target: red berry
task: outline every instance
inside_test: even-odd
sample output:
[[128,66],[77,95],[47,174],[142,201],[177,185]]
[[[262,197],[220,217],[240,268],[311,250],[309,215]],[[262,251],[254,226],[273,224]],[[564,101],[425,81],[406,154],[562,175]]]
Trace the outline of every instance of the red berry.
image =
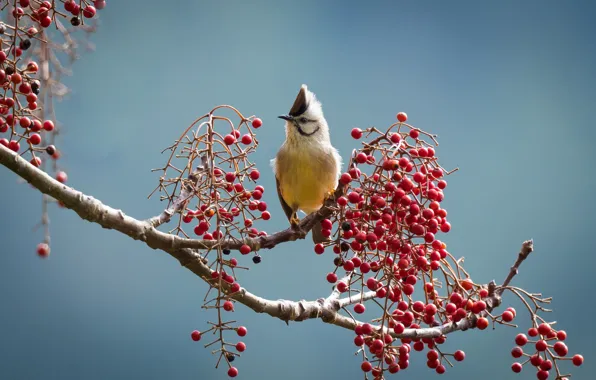
[[521,347],[514,347],[511,352],[512,357],[517,358],[521,357],[523,355],[523,351]]
[[530,362],[533,366],[537,367],[541,364],[543,360],[538,354],[535,354],[530,357]]
[[450,231],[451,227],[450,223],[449,222],[445,222],[441,224],[440,228],[441,232],[446,233]]
[[486,318],[482,317],[480,318],[478,318],[476,325],[478,329],[483,330],[487,328],[489,324],[488,320]]
[[252,124],[251,122],[253,128],[260,128],[262,125],[262,120],[259,118],[255,118],[254,120],[253,118]]
[[246,344],[243,342],[238,342],[235,347],[238,352],[244,352],[246,349]]
[[438,374],[442,374],[445,373],[446,370],[444,366],[443,365],[439,365],[436,369],[436,373]]
[[11,75],[11,81],[16,84],[17,84],[21,83],[22,79],[21,75],[19,73],[15,73]]
[[357,154],[356,159],[357,162],[363,164],[361,163],[365,163],[367,160],[367,155],[365,153],[361,152]]
[[359,202],[360,200],[360,194],[356,192],[353,191],[348,194],[348,199],[350,203],[354,203],[354,204]]
[[44,16],[40,21],[40,25],[45,28],[49,27],[51,25],[52,21],[51,17],[47,16]]
[[243,326],[239,326],[237,330],[237,335],[242,337],[246,336],[247,332],[247,328]]
[[[234,282],[230,288],[230,292],[233,293],[238,292],[240,289],[240,285],[238,283]],[[236,263],[234,266],[235,266],[238,264]],[[231,259],[234,260],[236,259]]]
[[224,143],[227,145],[231,145],[235,143],[236,142],[236,138],[232,135],[230,134],[226,134],[224,138]]
[[365,309],[365,306],[363,304],[359,303],[354,306],[354,310],[357,314],[361,314],[364,313]]
[[19,88],[19,92],[23,93],[24,94],[29,94],[31,91],[31,86],[29,83],[25,82],[24,82],[20,84]]
[[91,18],[96,14],[96,10],[94,6],[89,5],[85,7],[83,11],[83,16],[86,18]]
[[535,328],[529,328],[528,331],[528,335],[531,337],[536,337],[538,334],[538,330]]
[[356,346],[362,346],[364,343],[364,339],[361,335],[357,335],[354,339],[354,342]]
[[397,119],[398,121],[403,123],[404,122],[407,120],[407,114],[404,112],[399,112],[397,115]]
[[33,166],[37,167],[41,166],[42,162],[40,158],[39,157],[35,157],[31,159],[30,162]]
[[366,372],[370,372],[372,369],[372,364],[370,362],[366,361],[364,361],[361,365],[361,367],[362,371]]
[[465,359],[465,355],[464,351],[459,350],[454,353],[454,359],[457,361],[463,361]]
[[518,334],[515,339],[516,344],[520,346],[524,346],[528,341],[528,339],[526,335],[524,334]]
[[261,215],[262,219],[265,220],[269,220],[271,217],[271,215],[268,211],[264,211]]
[[20,126],[23,128],[27,128],[32,124],[31,120],[27,117],[22,117],[19,121]]
[[338,279],[337,275],[334,273],[328,273],[326,277],[328,282],[334,284]]
[[401,140],[401,135],[397,133],[393,133],[390,137],[390,140],[394,143],[396,144],[400,142]]
[[39,243],[36,249],[37,254],[41,257],[44,258],[48,256],[49,256],[50,250],[50,248],[48,244],[44,243]]
[[348,173],[343,173],[340,178],[340,182],[343,184],[349,184],[352,180],[352,178],[350,174]]
[[548,379],[549,375],[549,373],[548,371],[540,370],[537,373],[537,379],[540,380],[544,380]]
[[357,128],[353,128],[351,132],[351,136],[355,139],[360,139],[362,137],[363,133],[361,129]]
[[240,248],[240,253],[243,255],[245,255],[251,252],[251,249],[249,245],[243,244]]
[[53,130],[54,128],[54,123],[50,120],[45,120],[43,123],[43,129],[49,132]]
[[557,332],[557,339],[561,341],[564,341],[566,339],[567,335],[565,331],[561,330]]
[[[36,73],[38,70],[38,66],[36,62],[32,61],[28,63],[27,66],[26,70],[29,72]],[[29,30],[33,32],[29,34],[33,35],[37,33],[37,31],[34,27]],[[28,94],[30,95],[34,95],[36,94]],[[36,95],[35,97],[35,99],[37,99]]]
[[320,254],[319,255],[324,253],[325,247],[320,243],[319,243],[314,246],[314,250],[316,254]]
[[34,133],[29,136],[28,141],[33,145],[37,145],[41,143],[41,137],[39,134],[35,133]]
[[517,363],[513,363],[511,367],[512,371],[516,373],[520,373],[522,370],[522,364],[515,362]]
[[575,366],[581,366],[583,363],[584,359],[582,355],[578,354],[577,354],[573,356],[572,361]]
[[234,310],[234,304],[230,301],[226,301],[223,306],[224,310],[229,312]]
[[32,121],[32,125],[30,127],[31,131],[36,132],[40,131],[42,128],[42,124],[39,120],[35,119]]
[[251,171],[249,175],[252,180],[257,180],[260,176],[260,172],[257,170],[255,169]]
[[104,0],[94,0],[94,4],[96,8],[96,9],[100,10],[105,8],[106,4],[106,1]]
[[509,311],[504,311],[502,315],[502,318],[504,322],[509,322],[513,321],[514,318],[513,313],[512,313]]
[[246,145],[247,145],[251,144],[253,140],[251,136],[252,135],[246,134],[243,137],[242,135],[241,142]]
[[56,175],[56,180],[61,183],[66,183],[66,182],[68,178],[66,173],[62,171],[59,171]]
[[545,323],[543,323],[539,325],[538,330],[539,333],[544,336],[548,335],[551,331],[551,326]]
[[201,338],[201,333],[197,330],[193,330],[191,334],[191,339],[194,341],[199,341]]
[[13,140],[12,139],[9,143],[8,141],[7,147],[12,150],[12,151],[17,152],[20,150],[20,145],[17,141]]
[[536,342],[536,347],[537,351],[545,351],[547,348],[548,347],[546,341],[542,340],[538,340],[540,341]]
[[544,360],[540,365],[540,369],[542,369],[544,371],[549,371],[551,370],[553,365],[551,360]]
[[238,369],[235,367],[230,367],[228,371],[228,376],[231,377],[236,377],[238,374]]

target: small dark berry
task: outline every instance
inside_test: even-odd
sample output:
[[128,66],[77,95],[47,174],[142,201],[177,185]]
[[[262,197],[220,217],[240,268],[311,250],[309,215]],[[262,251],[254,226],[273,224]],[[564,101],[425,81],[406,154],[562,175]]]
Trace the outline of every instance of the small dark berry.
[[231,253],[230,249],[225,248],[225,249],[222,250],[223,254],[225,255],[229,255]]
[[46,150],[45,148],[47,154],[52,155],[56,152],[54,151],[56,151],[54,146],[52,145],[50,145],[46,147]]
[[340,248],[342,252],[346,252],[350,249],[350,245],[346,242],[342,242],[340,246]]
[[0,26],[0,34],[4,34],[6,30],[5,26],[2,24]]
[[11,66],[7,66],[5,69],[6,76],[7,75],[11,75],[15,72],[13,67]]
[[334,260],[334,264],[339,267],[343,265],[343,259],[340,257],[335,257]]
[[341,226],[343,231],[347,231],[351,230],[351,224],[349,222],[345,221],[344,221]]
[[38,94],[39,94],[40,88],[40,82],[37,80],[35,80],[31,82],[31,88],[33,93]]
[[31,46],[31,41],[28,39],[23,39],[25,40],[21,40],[19,46],[22,50],[26,50],[30,48]]
[[259,264],[261,261],[261,256],[257,255],[255,256],[253,256],[252,260],[254,264]]
[[231,354],[227,354],[226,356],[228,361],[231,362],[233,362],[235,359],[235,355]]
[[71,25],[75,26],[79,26],[81,23],[81,19],[79,17],[75,16],[76,17],[72,17],[70,21],[71,23]]

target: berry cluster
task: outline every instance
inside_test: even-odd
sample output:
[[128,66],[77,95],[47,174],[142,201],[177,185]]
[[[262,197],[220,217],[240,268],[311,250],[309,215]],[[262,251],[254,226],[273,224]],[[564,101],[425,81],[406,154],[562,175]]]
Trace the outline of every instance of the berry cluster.
[[[578,366],[582,365],[584,360],[582,355],[577,354],[572,357],[567,357],[569,352],[567,346],[564,342],[568,336],[564,330],[554,330],[550,324],[544,323],[537,325],[534,322],[535,327],[528,329],[527,334],[520,333],[515,338],[515,343],[518,345],[512,349],[511,354],[516,359],[527,357],[526,361],[522,363],[518,362],[513,363],[511,367],[513,372],[518,373],[522,371],[524,365],[529,363],[536,368],[536,375],[539,380],[545,380],[549,378],[550,373],[554,368],[556,375],[556,379],[567,380],[569,375],[562,375],[557,363],[561,360],[571,360],[574,365]],[[525,347],[528,352],[524,352],[524,347]]]
[[[212,270],[209,282],[211,286],[206,297],[205,309],[217,309],[218,322],[210,323],[212,327],[203,332],[194,331],[191,336],[195,341],[208,332],[216,334],[217,338],[206,346],[220,343],[218,365],[223,357],[228,365],[228,374],[233,377],[238,374],[238,370],[230,364],[247,347],[242,341],[232,344],[225,341],[223,332],[234,330],[240,336],[246,335],[246,327],[232,327],[233,322],[224,320],[225,313],[234,312],[234,299],[230,296],[241,290],[234,270],[247,268],[238,266],[238,258],[230,258],[231,250],[222,247],[221,242],[231,240],[250,243],[252,237],[267,236],[266,232],[258,230],[255,223],[261,220],[268,221],[271,216],[262,198],[265,190],[263,186],[253,184],[260,178],[260,173],[249,159],[250,154],[256,150],[258,143],[254,130],[261,127],[263,121],[254,117],[247,118],[231,106],[220,106],[192,123],[170,149],[170,156],[165,166],[155,171],[163,172],[157,189],[164,194],[161,199],[169,202],[163,222],[168,222],[172,214],[178,213],[176,226],[168,232],[188,238],[193,235],[207,244],[212,243],[202,254],[207,263],[210,259],[210,255],[215,254],[210,266]],[[254,248],[245,243],[238,248],[241,255],[248,255]],[[256,264],[260,263],[261,257],[255,252],[251,260]],[[221,111],[231,112],[232,118],[220,115]],[[236,126],[232,120],[233,116],[240,119]],[[216,296],[211,299],[208,294],[215,290]],[[192,233],[184,231],[186,225],[190,226]]]
[[[440,374],[446,372],[446,365],[452,366],[451,357],[456,361],[464,361],[465,355],[461,350],[451,354],[442,351],[439,347],[448,338],[444,334],[429,336],[414,335],[407,333],[423,327],[440,327],[452,325],[464,320],[471,321],[470,326],[482,330],[495,323],[510,325],[516,316],[516,309],[508,308],[500,315],[491,314],[493,308],[498,306],[503,289],[496,289],[495,284],[483,286],[474,283],[462,266],[447,250],[447,245],[436,237],[451,230],[446,211],[442,206],[447,182],[444,177],[450,173],[439,165],[434,148],[437,144],[435,136],[407,124],[407,115],[401,111],[397,116],[398,121],[383,132],[373,127],[363,130],[355,128],[350,133],[355,140],[371,135],[370,140],[352,155],[349,169],[339,177],[344,194],[337,199],[338,210],[334,216],[321,222],[323,234],[330,238],[328,243],[315,245],[314,251],[321,255],[329,246],[335,255],[335,270],[326,275],[327,281],[334,284],[336,291],[347,296],[355,314],[367,313],[366,302],[372,299],[371,323],[358,323],[355,329],[356,337],[354,341],[363,357],[362,371],[371,373],[375,379],[382,379],[387,372],[392,374],[408,368],[411,351],[426,351],[427,366]],[[549,302],[535,298],[535,302]]]
[[[41,81],[37,76],[41,66],[45,65],[46,70],[51,70],[48,54],[44,54],[41,62],[35,60],[33,51],[37,42],[41,50],[48,53],[51,38],[46,29],[54,25],[64,33],[59,20],[66,16],[63,11],[70,11],[73,16],[71,24],[81,25],[80,17],[91,18],[95,16],[97,9],[102,9],[107,4],[102,0],[92,2],[82,1],[77,4],[73,1],[48,1],[28,0],[8,1],[0,1],[0,9],[8,9],[9,22],[0,22],[0,85],[3,91],[0,97],[0,144],[23,156],[30,155],[29,163],[40,168],[46,160],[45,156],[55,161],[60,157],[60,153],[53,143],[56,128],[53,120],[45,113],[41,92],[52,91],[52,89],[44,89],[48,82],[48,76],[52,73],[47,71]],[[38,246],[37,251],[40,257],[47,257],[49,253],[49,237],[46,233],[46,241]],[[65,173],[54,170],[58,181],[63,183],[67,180]],[[42,220],[48,220],[45,215]],[[74,19],[80,20],[74,23]]]

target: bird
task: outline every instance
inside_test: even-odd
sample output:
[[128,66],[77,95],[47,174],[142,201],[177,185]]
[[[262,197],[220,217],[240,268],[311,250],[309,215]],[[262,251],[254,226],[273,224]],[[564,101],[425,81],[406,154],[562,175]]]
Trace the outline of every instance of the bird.
[[[318,211],[328,197],[332,196],[338,183],[342,165],[342,159],[337,149],[332,146],[330,139],[329,126],[323,114],[321,103],[311,91],[303,83],[288,114],[279,116],[285,123],[286,138],[271,163],[276,179],[277,192],[282,207],[292,227],[297,228],[300,221],[296,214],[300,210],[308,214]],[[329,239],[322,234],[322,226],[318,223],[312,228],[312,237],[315,244],[324,242]]]

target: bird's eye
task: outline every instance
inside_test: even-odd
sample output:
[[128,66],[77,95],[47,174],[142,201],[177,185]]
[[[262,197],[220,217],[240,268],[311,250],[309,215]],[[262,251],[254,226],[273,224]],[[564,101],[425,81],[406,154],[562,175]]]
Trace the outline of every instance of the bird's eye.
[[307,119],[303,117],[304,118],[300,118],[299,121],[302,123],[306,123],[307,121]]

